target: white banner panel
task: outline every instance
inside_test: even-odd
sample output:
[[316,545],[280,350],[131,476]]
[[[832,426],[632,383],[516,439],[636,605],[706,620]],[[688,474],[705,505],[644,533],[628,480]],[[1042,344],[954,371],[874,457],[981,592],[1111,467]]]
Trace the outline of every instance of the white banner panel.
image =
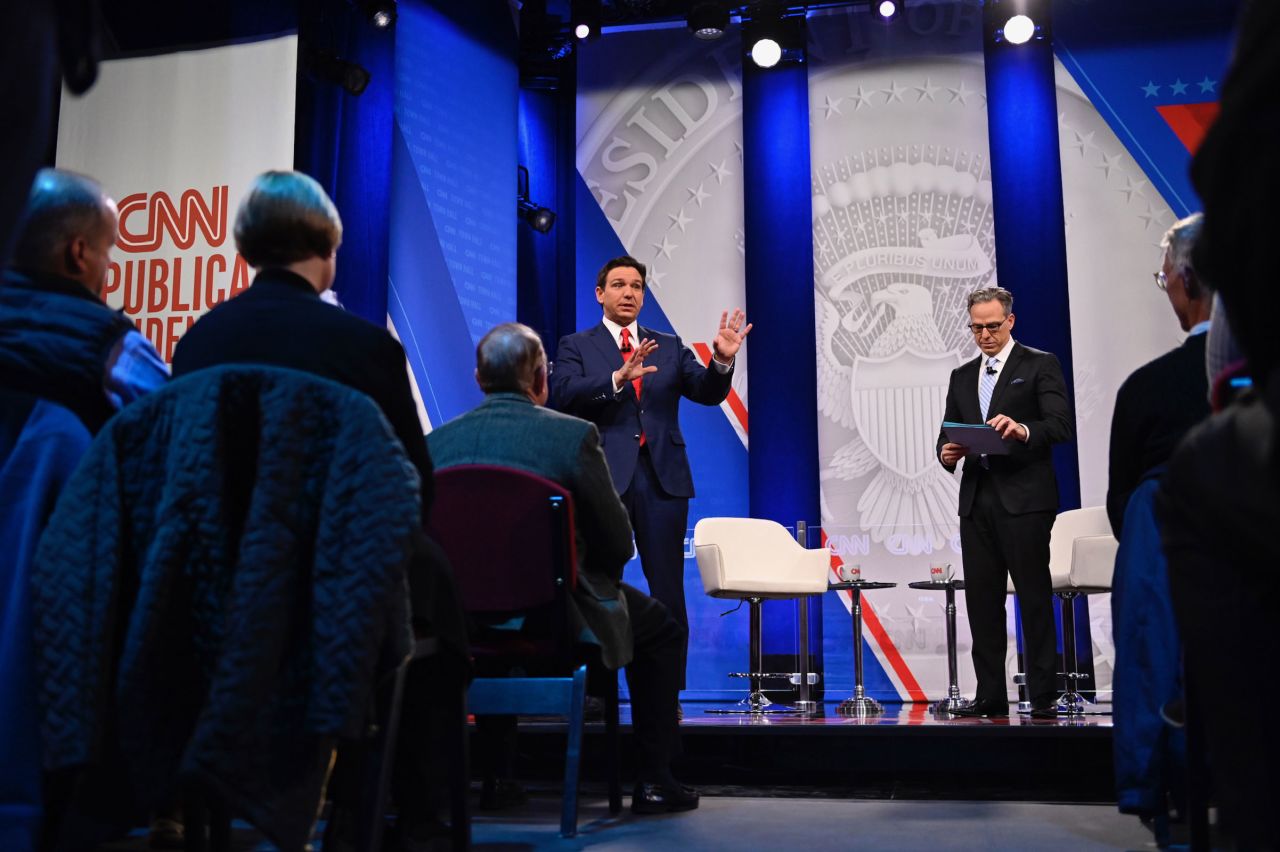
[[297,37],[292,35],[259,42],[104,62],[96,85],[82,98],[63,92],[57,147],[57,166],[96,177],[120,205],[120,234],[104,295],[110,306],[123,309],[168,362],[180,335],[208,308],[248,286],[252,272],[236,253],[231,233],[235,210],[254,176],[268,169],[291,169],[293,162]]

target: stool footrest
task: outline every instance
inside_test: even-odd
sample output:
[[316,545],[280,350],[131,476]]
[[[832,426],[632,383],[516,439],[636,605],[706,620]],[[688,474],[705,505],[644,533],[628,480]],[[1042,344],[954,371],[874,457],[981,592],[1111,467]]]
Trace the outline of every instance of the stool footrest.
[[739,672],[730,672],[727,676],[733,678],[753,678],[786,679],[798,678],[798,675],[790,673],[761,673]]

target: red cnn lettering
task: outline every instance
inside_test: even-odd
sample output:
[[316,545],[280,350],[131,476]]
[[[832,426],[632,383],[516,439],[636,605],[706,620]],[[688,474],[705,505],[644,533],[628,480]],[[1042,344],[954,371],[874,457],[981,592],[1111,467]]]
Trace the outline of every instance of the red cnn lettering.
[[[167,192],[157,192],[152,194],[138,193],[127,196],[119,202],[119,237],[117,245],[122,251],[132,253],[154,252],[163,245],[167,234],[174,248],[181,250],[189,249],[195,241],[198,230],[211,247],[220,247],[227,237],[228,199],[228,185],[213,187],[208,203],[196,189],[184,190],[176,206]],[[146,224],[140,230],[135,220],[145,212]]]
[[151,260],[147,288],[147,309],[149,313],[154,313],[164,309],[168,301],[168,288],[167,284],[169,271],[168,264],[161,260]]

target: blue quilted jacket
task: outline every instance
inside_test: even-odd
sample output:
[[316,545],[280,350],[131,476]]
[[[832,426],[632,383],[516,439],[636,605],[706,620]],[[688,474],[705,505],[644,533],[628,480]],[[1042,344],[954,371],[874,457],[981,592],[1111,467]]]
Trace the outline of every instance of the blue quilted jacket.
[[377,672],[403,661],[411,643],[405,565],[419,515],[417,475],[375,404],[350,388],[290,370],[243,366],[210,369],[176,381],[110,420],[65,488],[39,547],[33,571],[33,612],[45,769],[100,765],[114,752],[124,758],[117,775],[140,807],[153,807],[180,783],[194,781],[213,791],[284,850],[302,849],[314,823],[334,738],[360,734]]

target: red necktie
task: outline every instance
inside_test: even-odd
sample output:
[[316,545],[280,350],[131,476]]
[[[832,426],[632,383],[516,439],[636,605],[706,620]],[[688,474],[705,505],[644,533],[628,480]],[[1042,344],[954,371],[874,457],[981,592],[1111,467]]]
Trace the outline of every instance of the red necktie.
[[[629,361],[634,351],[630,338],[631,337],[629,329],[625,327],[621,329],[621,344],[620,351],[624,362]],[[642,386],[642,376],[632,379],[632,383],[637,400],[639,402]],[[642,430],[640,437],[639,445],[644,446],[646,442],[645,436]]]

